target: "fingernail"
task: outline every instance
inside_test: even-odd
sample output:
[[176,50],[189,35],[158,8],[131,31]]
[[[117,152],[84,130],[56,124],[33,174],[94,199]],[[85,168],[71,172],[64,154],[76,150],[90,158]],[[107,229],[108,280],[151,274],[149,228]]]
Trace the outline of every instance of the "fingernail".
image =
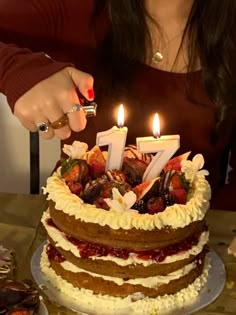
[[94,90],[93,89],[89,89],[87,90],[88,98],[92,100],[94,99]]
[[82,106],[84,106],[85,100],[84,98],[80,97],[79,96],[79,101]]

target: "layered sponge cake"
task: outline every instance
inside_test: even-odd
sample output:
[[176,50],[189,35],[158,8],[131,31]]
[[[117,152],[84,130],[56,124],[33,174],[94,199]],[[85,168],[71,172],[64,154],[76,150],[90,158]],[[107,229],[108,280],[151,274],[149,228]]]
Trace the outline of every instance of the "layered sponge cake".
[[99,311],[95,314],[158,314],[194,299],[207,280],[209,265],[206,258],[209,234],[205,218],[211,195],[211,189],[205,177],[209,172],[201,169],[204,163],[202,155],[196,155],[191,162],[186,154],[169,161],[159,176],[147,182],[142,182],[143,175],[152,158],[151,155],[139,155],[134,147],[127,148],[121,170],[105,170],[106,154],[96,147],[89,151],[84,143],[76,142],[71,146],[63,148],[69,156],[48,180],[44,192],[48,195],[49,207],[41,219],[49,236],[41,257],[41,270],[52,284],[81,306],[81,310],[93,313],[99,305]]

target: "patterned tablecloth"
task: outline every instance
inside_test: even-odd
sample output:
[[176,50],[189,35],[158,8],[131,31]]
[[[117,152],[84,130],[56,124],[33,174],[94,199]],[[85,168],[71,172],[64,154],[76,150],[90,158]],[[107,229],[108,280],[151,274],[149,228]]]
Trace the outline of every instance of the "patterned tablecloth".
[[[0,193],[0,244],[14,249],[16,253],[17,267],[17,276],[22,279],[31,277],[30,266],[31,257],[40,244],[47,238],[40,222],[41,214],[47,208],[47,203],[44,195],[29,195]],[[226,284],[224,289],[220,296],[209,306],[193,314],[200,315],[236,315],[236,257],[228,254],[227,249],[230,243],[236,234],[236,212],[223,211],[219,210],[210,210],[208,213],[208,219],[210,231],[210,247],[215,250],[224,262],[226,269]],[[48,309],[49,315],[75,314],[64,308],[54,304],[44,297],[44,302]]]

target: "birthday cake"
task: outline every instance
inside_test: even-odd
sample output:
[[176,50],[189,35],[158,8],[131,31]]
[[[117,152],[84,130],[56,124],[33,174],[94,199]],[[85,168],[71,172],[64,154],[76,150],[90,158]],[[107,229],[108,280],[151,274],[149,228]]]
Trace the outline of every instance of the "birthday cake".
[[41,270],[49,282],[78,305],[80,310],[92,314],[99,307],[99,314],[157,314],[164,313],[195,299],[206,282],[209,268],[209,263],[206,258],[209,233],[205,217],[208,209],[211,192],[209,184],[205,177],[209,173],[203,168],[204,160],[201,154],[196,155],[192,160],[188,160],[189,153],[174,158],[168,161],[160,175],[146,182],[142,182],[145,172],[153,157],[151,154],[139,154],[134,146],[126,148],[121,169],[117,170],[106,169],[107,152],[103,152],[96,146],[89,151],[85,143],[75,142],[70,146],[65,146],[64,151],[69,156],[47,181],[44,193],[48,195],[49,209],[43,214],[42,222],[49,236],[41,257]]

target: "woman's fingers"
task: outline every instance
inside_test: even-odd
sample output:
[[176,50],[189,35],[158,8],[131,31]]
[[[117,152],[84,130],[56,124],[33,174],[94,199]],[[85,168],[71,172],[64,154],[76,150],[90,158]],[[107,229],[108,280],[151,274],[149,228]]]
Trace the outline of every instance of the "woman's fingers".
[[71,113],[70,112],[75,104],[80,104],[80,102],[77,94],[75,89],[74,89],[70,96],[70,102],[65,103],[63,107],[63,113],[67,114],[69,121],[69,125],[72,130],[76,132],[78,132],[84,129],[86,126],[87,121],[86,116],[83,110],[78,110]]
[[[83,110],[79,110],[73,111],[75,104],[79,104],[79,99],[75,89],[78,87],[81,94],[93,101],[93,79],[91,75],[80,71],[70,67],[69,67],[62,70],[48,78],[40,82],[19,98],[15,105],[14,112],[24,127],[31,131],[39,131],[41,136],[46,139],[50,139],[55,135],[61,139],[65,139],[69,137],[71,133],[71,130],[80,131],[86,127],[86,116]],[[80,109],[79,105],[76,109]]]
[[72,67],[65,68],[68,72],[74,83],[79,90],[82,95],[87,99],[91,101],[94,99],[94,92],[93,87],[94,81],[93,77],[89,74],[78,70]]
[[[83,96],[87,99],[91,101],[94,99],[94,95],[93,84],[94,82],[93,78],[90,74],[83,72],[77,70],[77,69],[70,67],[66,68],[66,69],[73,82]],[[69,114],[68,116],[69,118],[69,124],[72,130],[77,132],[82,130],[85,128],[87,120],[84,111],[79,110]],[[74,101],[70,104],[70,108],[66,107],[66,113],[70,112],[70,111],[74,104],[79,104],[79,100],[77,94],[75,93],[77,95],[73,95],[72,98]]]

